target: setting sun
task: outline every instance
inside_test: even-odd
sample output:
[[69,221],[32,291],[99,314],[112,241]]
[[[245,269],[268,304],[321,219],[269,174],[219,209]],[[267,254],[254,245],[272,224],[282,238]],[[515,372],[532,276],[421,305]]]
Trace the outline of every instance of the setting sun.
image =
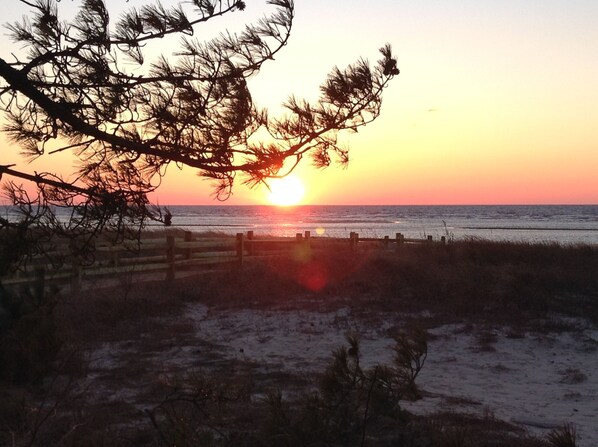
[[270,191],[268,199],[272,204],[280,206],[288,206],[297,205],[303,198],[305,191],[303,184],[296,176],[289,176],[281,179],[274,179],[269,182]]

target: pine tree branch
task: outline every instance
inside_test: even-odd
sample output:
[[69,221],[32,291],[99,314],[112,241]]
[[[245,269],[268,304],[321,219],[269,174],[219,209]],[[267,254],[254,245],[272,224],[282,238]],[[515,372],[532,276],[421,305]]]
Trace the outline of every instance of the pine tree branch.
[[92,189],[88,188],[82,188],[68,182],[51,179],[39,174],[30,174],[15,170],[10,168],[10,166],[4,166],[0,165],[0,179],[2,178],[3,174],[29,181],[30,181],[38,185],[45,185],[83,195],[87,197],[96,196],[102,196],[99,194]]

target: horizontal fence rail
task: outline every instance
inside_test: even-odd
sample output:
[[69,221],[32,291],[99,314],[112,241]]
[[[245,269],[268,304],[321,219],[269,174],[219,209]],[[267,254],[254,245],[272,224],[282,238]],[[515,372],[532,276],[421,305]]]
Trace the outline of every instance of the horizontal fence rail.
[[[310,232],[297,233],[295,237],[255,237],[253,230],[246,233],[238,233],[235,237],[197,238],[190,232],[185,232],[183,238],[170,235],[160,238],[143,238],[138,241],[127,241],[114,245],[96,241],[93,248],[94,259],[92,263],[83,263],[75,252],[66,245],[52,248],[53,258],[61,261],[49,264],[46,257],[35,257],[13,275],[0,278],[0,283],[5,286],[11,286],[34,283],[39,280],[71,284],[71,289],[74,293],[80,290],[82,281],[89,278],[141,273],[164,272],[166,280],[173,280],[177,271],[193,270],[225,264],[240,265],[249,260],[255,260],[265,257],[279,256],[289,252],[294,247],[307,247],[311,249],[339,246],[347,246],[352,250],[357,250],[358,245],[381,247],[390,247],[393,243],[398,251],[403,244],[429,244],[435,242],[431,236],[424,239],[405,238],[401,233],[396,233],[395,238],[361,238],[358,233],[351,232],[348,238],[312,237]],[[438,243],[445,244],[447,239],[443,236]]]

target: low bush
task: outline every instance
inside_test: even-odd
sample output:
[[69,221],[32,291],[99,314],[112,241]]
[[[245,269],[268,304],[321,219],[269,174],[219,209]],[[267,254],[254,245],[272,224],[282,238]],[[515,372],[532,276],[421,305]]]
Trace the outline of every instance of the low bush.
[[50,365],[60,347],[60,340],[54,319],[57,291],[46,289],[42,275],[34,284],[16,291],[4,289],[0,290],[5,319],[5,323],[0,331],[0,381],[4,380],[10,383],[21,383],[38,381],[49,371]]
[[252,409],[251,425],[244,427],[238,423],[234,410],[242,402],[242,411],[251,405],[248,382],[230,377],[216,381],[192,374],[182,383],[172,383],[173,391],[156,407],[147,413],[163,444],[182,446],[275,446],[302,447],[323,445],[361,446],[379,442],[406,427],[407,419],[400,406],[400,400],[413,395],[416,389],[415,380],[424,363],[427,350],[426,334],[423,330],[411,334],[403,334],[397,337],[394,365],[378,365],[364,370],[360,363],[360,346],[357,336],[348,336],[348,346],[339,347],[333,354],[332,361],[318,380],[318,388],[297,401],[284,401],[281,391],[270,392],[259,409]]
[[574,425],[566,424],[556,429],[555,429],[548,434],[547,439],[551,447],[577,447],[577,434]]

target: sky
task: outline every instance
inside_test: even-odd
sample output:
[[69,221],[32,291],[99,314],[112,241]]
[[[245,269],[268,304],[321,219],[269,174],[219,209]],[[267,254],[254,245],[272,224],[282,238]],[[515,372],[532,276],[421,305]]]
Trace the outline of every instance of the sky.
[[[385,91],[381,116],[358,133],[341,135],[341,142],[351,147],[349,168],[332,167],[318,171],[307,161],[295,171],[306,191],[301,203],[315,204],[598,204],[598,26],[598,1],[439,0],[402,1],[398,0],[296,0],[296,17],[290,43],[278,57],[249,82],[256,105],[268,108],[273,116],[290,94],[315,100],[320,84],[333,66],[343,67],[362,57],[374,62],[378,57],[378,49],[387,42],[392,45],[401,72]],[[215,204],[210,183],[198,177],[192,169],[171,167],[153,199],[161,204]],[[250,189],[238,183],[228,204],[268,204],[267,189]],[[247,0],[246,12],[236,13],[235,20],[251,20],[269,12],[263,1]],[[12,0],[4,20],[20,17],[27,10]],[[0,164],[13,159],[14,148],[0,150]],[[79,4],[79,0],[62,0],[61,5],[69,9]],[[128,7],[145,3],[140,0],[129,0]],[[119,7],[124,3],[113,0],[107,4]],[[222,21],[218,26],[234,26],[233,22]]]

